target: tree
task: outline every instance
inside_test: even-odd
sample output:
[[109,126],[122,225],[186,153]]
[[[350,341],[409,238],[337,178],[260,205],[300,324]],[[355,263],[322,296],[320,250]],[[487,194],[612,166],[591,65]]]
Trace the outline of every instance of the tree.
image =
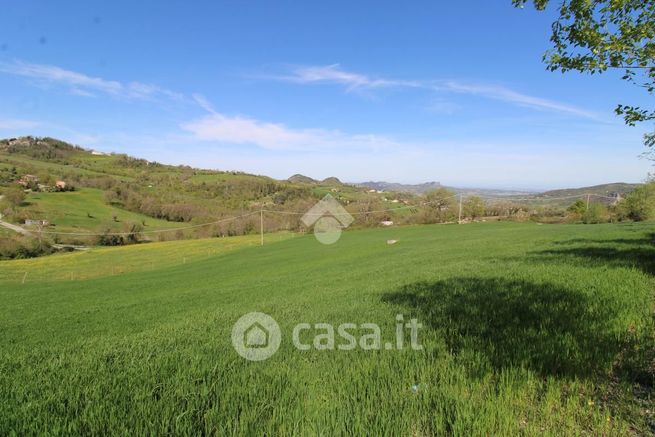
[[141,233],[143,229],[142,225],[137,223],[131,223],[124,226],[125,231],[125,235],[123,237],[125,244],[135,244],[139,242]]
[[580,220],[585,213],[587,209],[587,207],[585,201],[578,199],[572,204],[567,208],[567,212],[575,218]]
[[426,198],[428,209],[430,213],[429,221],[435,220],[439,222],[443,222],[453,220],[455,216],[454,208],[455,202],[454,198],[455,194],[451,191],[444,188],[438,188],[427,193]]
[[9,187],[3,190],[3,196],[6,201],[13,207],[17,207],[21,205],[25,200],[26,196],[24,190],[18,187]]
[[115,233],[110,226],[106,225],[100,229],[100,231],[96,237],[95,245],[104,246],[119,246],[125,244],[124,240],[122,236]]
[[[576,71],[593,74],[602,73],[610,69],[624,70],[622,79],[642,87],[650,94],[655,93],[655,0],[562,0],[559,6],[559,16],[552,26],[551,41],[554,47],[544,54],[544,61],[550,71]],[[620,104],[614,109],[617,114],[623,116],[625,123],[632,126],[639,122],[655,120],[655,110]],[[511,0],[514,5],[521,8],[527,3],[532,1],[537,10],[545,10],[550,0]],[[655,147],[655,132],[645,134],[644,142],[649,149]]]
[[465,216],[469,217],[473,220],[484,215],[486,208],[484,201],[479,197],[474,196],[467,198],[463,205]]
[[650,219],[655,217],[655,182],[651,182],[637,188],[627,196],[621,206],[623,215],[629,219],[636,221],[641,221]]

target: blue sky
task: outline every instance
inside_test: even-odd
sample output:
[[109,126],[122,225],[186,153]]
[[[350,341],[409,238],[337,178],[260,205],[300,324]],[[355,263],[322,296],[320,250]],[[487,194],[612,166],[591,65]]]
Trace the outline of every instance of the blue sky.
[[336,176],[345,181],[382,180],[411,183],[437,180],[447,185],[543,189],[645,179],[652,165],[638,156],[644,151],[641,137],[649,126],[627,127],[612,112],[617,103],[650,105],[649,97],[640,89],[619,80],[619,73],[593,76],[547,72],[540,58],[547,47],[553,13],[512,8],[510,0],[458,2],[409,2],[366,1],[299,2],[77,1],[59,2],[28,0],[4,3],[0,23],[0,137],[34,134],[58,137],[97,150],[123,152],[161,162],[228,170],[240,170],[282,178],[298,172],[317,178]]

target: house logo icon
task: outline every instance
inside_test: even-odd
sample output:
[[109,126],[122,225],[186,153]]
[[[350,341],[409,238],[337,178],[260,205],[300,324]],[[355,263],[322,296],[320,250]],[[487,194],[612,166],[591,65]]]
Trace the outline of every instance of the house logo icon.
[[259,312],[251,312],[241,317],[234,325],[232,331],[232,343],[237,353],[246,359],[253,361],[262,361],[267,359],[277,351],[281,342],[281,332],[279,326],[275,320],[267,314]]
[[337,242],[341,235],[342,229],[347,228],[355,219],[350,215],[341,204],[329,194],[328,194],[303,215],[301,220],[305,226],[310,227],[313,225],[314,234],[316,239],[323,244],[329,245]]

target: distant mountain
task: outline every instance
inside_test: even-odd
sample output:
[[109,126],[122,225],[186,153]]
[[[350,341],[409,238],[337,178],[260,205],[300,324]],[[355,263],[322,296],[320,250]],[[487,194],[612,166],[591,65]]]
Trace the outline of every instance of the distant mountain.
[[286,179],[290,182],[295,183],[300,183],[313,184],[318,183],[318,181],[310,177],[300,174],[296,174]]
[[287,179],[287,181],[292,183],[309,184],[318,184],[330,186],[340,186],[344,184],[336,177],[329,177],[321,181],[301,174],[295,174]]
[[334,177],[329,177],[320,182],[325,185],[336,186],[343,185],[342,183],[338,178]]
[[616,183],[605,184],[587,187],[552,190],[541,193],[537,196],[544,197],[560,197],[593,194],[613,197],[616,193],[624,195],[630,192],[642,184],[635,184],[618,182]]

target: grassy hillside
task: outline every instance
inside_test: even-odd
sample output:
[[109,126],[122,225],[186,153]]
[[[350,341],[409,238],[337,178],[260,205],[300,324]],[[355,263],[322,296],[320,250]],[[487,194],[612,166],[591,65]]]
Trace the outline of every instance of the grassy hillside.
[[574,196],[590,194],[594,194],[602,196],[612,196],[616,193],[623,195],[632,191],[641,184],[615,183],[610,184],[605,184],[587,187],[552,190],[540,194],[540,196],[549,197],[555,197]]
[[173,228],[180,227],[179,223],[156,219],[148,216],[112,206],[105,201],[103,191],[98,189],[84,188],[73,192],[31,193],[26,200],[28,204],[24,213],[35,219],[45,219],[50,221],[58,232],[74,232],[96,230],[103,225],[115,231],[121,231],[126,223],[133,223],[144,224],[144,230]]
[[[0,140],[0,187],[17,187],[17,181],[27,175],[36,180],[27,187],[39,193],[31,193],[25,206],[9,209],[3,207],[7,221],[18,223],[27,218],[48,219],[57,226],[50,232],[85,231],[96,231],[99,225],[108,222],[111,229],[118,230],[124,226],[118,222],[146,222],[147,227],[167,228],[180,227],[180,223],[209,223],[221,218],[238,216],[265,207],[279,211],[305,211],[328,192],[344,203],[360,203],[367,206],[371,201],[380,202],[379,196],[371,196],[365,190],[342,184],[335,178],[309,185],[302,182],[278,181],[268,177],[237,172],[195,169],[184,166],[171,166],[118,154],[99,155],[55,139],[24,137],[10,140]],[[241,235],[250,233],[252,226],[248,221],[239,221],[228,226],[205,229],[195,237],[205,237],[211,235]],[[300,228],[299,217],[284,215],[267,217],[266,231],[295,230]],[[58,179],[80,190],[72,193],[42,193],[38,185],[52,187]],[[120,221],[113,221],[115,215]]]
[[[41,277],[29,282],[4,282],[0,288],[0,394],[0,434],[118,434],[319,435],[643,435],[652,431],[654,407],[652,400],[653,294],[655,268],[652,223],[590,226],[516,223],[485,223],[460,226],[422,226],[346,232],[337,245],[321,246],[311,235],[257,247],[248,247],[164,268],[84,280],[59,281]],[[425,326],[418,336],[425,350],[298,351],[291,345],[290,332],[296,323],[378,323],[385,341],[392,340],[397,313],[416,318]],[[249,311],[267,312],[279,322],[284,337],[279,352],[264,362],[246,362],[233,351],[230,338],[233,322]],[[80,266],[91,272],[122,260],[136,247],[77,255],[95,260]],[[146,247],[134,260],[174,254],[178,243]],[[62,255],[41,260],[53,266],[71,264]],[[303,340],[308,343],[319,331],[311,329]]]

